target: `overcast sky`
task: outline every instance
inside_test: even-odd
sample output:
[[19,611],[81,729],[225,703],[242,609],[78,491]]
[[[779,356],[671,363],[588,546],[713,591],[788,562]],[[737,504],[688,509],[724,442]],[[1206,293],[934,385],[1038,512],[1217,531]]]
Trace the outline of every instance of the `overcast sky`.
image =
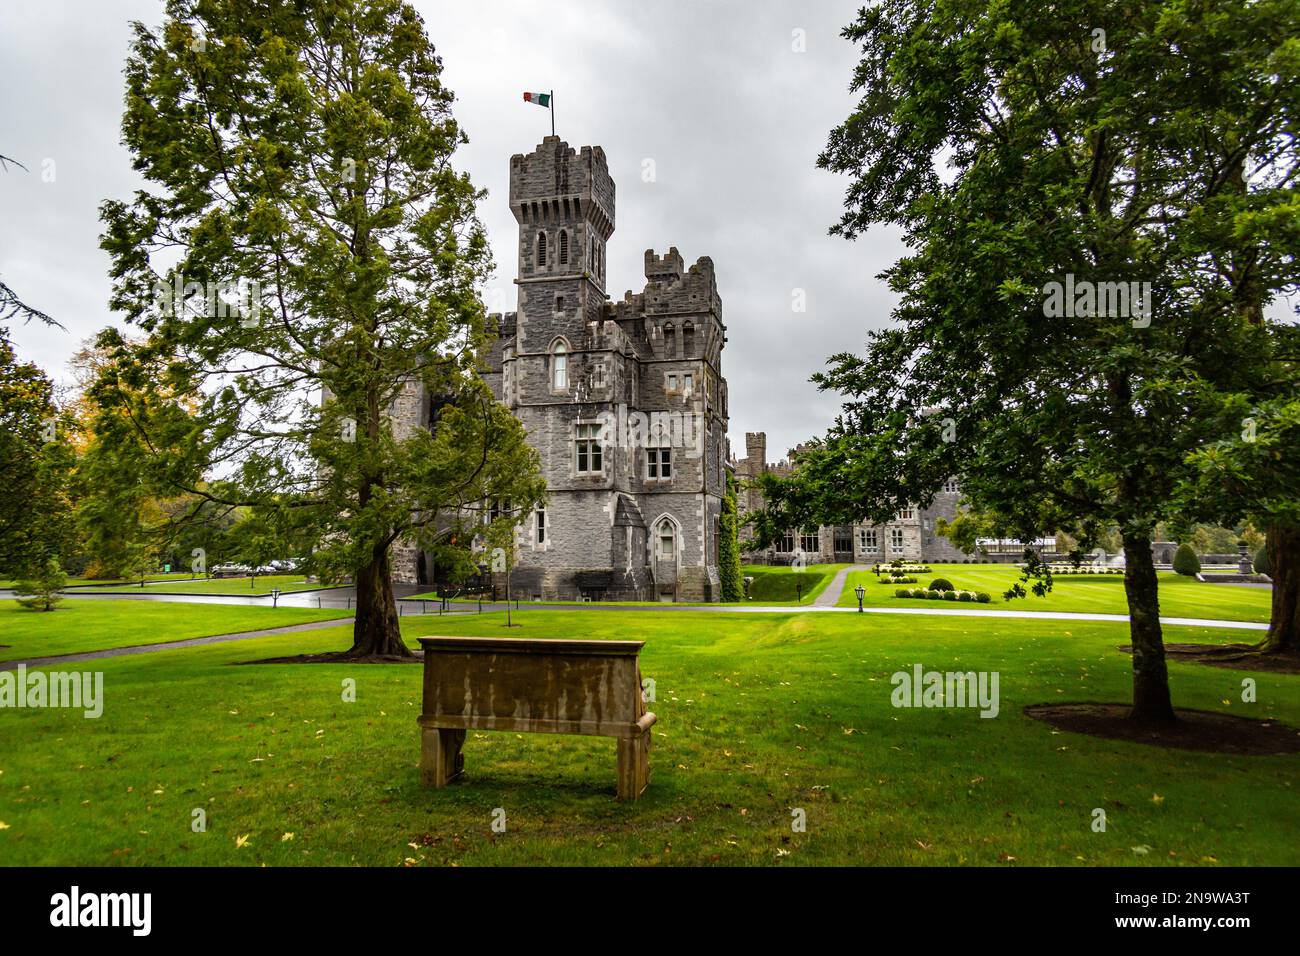
[[[835,351],[861,351],[868,328],[882,325],[895,299],[874,276],[903,252],[897,232],[880,229],[853,243],[826,234],[839,215],[846,181],[814,167],[829,130],[847,116],[854,103],[847,90],[856,52],[838,33],[852,18],[861,0],[731,2],[586,0],[441,2],[415,2],[444,61],[444,80],[457,95],[455,114],[471,139],[457,161],[489,195],[480,210],[494,246],[498,283],[514,306],[516,224],[507,206],[509,156],[533,150],[550,131],[547,111],[521,102],[523,90],[555,91],[557,133],[572,146],[601,145],[617,185],[617,227],[608,248],[608,292],[613,299],[644,287],[643,250],[677,247],[688,265],[704,254],[714,259],[729,337],[722,369],[729,382],[732,451],[743,456],[746,431],[767,431],[770,460],[826,427],[839,406],[807,379]],[[9,0],[0,6],[0,152],[27,165],[0,175],[0,276],[30,304],[61,320],[68,332],[21,324],[11,330],[21,355],[66,381],[66,360],[80,341],[111,321],[107,257],[98,247],[97,207],[105,198],[127,198],[139,182],[118,139],[129,21],[159,25],[163,5],[155,0]],[[806,295],[806,312],[792,309],[796,288]],[[646,159],[653,160],[655,181],[642,181]]]

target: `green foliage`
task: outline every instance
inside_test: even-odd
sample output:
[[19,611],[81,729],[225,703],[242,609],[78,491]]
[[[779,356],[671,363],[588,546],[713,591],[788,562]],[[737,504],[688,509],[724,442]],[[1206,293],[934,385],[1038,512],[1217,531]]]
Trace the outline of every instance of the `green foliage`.
[[929,586],[931,590],[942,591],[952,591],[954,588],[951,582],[944,578],[934,578],[931,582]]
[[1255,553],[1253,561],[1253,568],[1256,574],[1272,575],[1271,565],[1266,548],[1260,548]]
[[1172,563],[1173,570],[1180,575],[1189,576],[1194,576],[1200,572],[1201,568],[1199,559],[1195,551],[1190,544],[1185,543],[1179,545],[1175,553]]
[[[113,303],[144,335],[138,343],[106,330],[99,343],[112,359],[96,386],[99,405],[131,423],[134,436],[118,432],[119,445],[142,444],[142,487],[164,498],[187,495],[256,516],[262,542],[311,542],[311,570],[327,581],[364,577],[368,606],[358,617],[358,640],[371,652],[399,652],[386,552],[398,538],[467,555],[480,533],[487,502],[512,501],[511,521],[523,521],[545,497],[538,461],[514,415],[495,400],[479,375],[492,334],[477,289],[491,275],[491,253],[475,207],[483,194],[452,163],[466,136],[451,114],[454,95],[441,81],[441,63],[416,11],[400,0],[356,4],[311,0],[289,6],[168,0],[166,22],[156,31],[137,23],[128,60],[123,138],[150,189],[102,205],[103,245],[112,258]],[[433,409],[433,429],[395,427],[388,412],[396,402],[413,400]],[[208,295],[176,295],[191,282]]]
[[736,602],[744,599],[744,588],[739,545],[739,520],[735,478],[728,473],[727,488],[722,504],[722,509],[719,521],[719,543],[718,547],[721,602]]
[[0,577],[42,573],[49,556],[72,551],[74,538],[69,483],[75,459],[71,438],[75,423],[54,404],[52,382],[35,364],[19,362],[6,330],[0,327],[0,474],[4,489],[0,499]]
[[37,570],[33,576],[16,582],[13,591],[18,604],[29,609],[44,611],[52,611],[63,598],[60,592],[67,583],[67,576],[62,570],[57,558],[49,557]]

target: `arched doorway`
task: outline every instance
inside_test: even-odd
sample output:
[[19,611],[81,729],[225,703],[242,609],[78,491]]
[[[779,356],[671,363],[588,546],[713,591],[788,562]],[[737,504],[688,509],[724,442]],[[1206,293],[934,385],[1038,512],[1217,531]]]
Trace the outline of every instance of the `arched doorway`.
[[680,531],[676,523],[671,517],[663,515],[652,524],[651,543],[652,557],[657,600],[669,602],[675,601],[677,596],[678,578],[681,558],[681,546]]

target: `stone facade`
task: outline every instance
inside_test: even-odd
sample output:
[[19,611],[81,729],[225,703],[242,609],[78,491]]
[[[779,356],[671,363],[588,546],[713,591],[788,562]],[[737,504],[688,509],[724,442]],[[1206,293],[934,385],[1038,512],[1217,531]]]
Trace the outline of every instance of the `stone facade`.
[[[788,564],[800,557],[806,564],[850,562],[864,564],[901,560],[913,562],[947,562],[968,560],[974,556],[962,552],[935,530],[940,517],[951,521],[958,512],[959,490],[956,481],[946,484],[928,508],[906,507],[892,521],[882,524],[861,523],[839,526],[821,526],[813,533],[792,532],[771,548],[743,553],[742,558],[747,563]],[[739,504],[741,512],[756,511],[764,505],[758,488],[746,487],[762,473],[789,475],[801,449],[793,449],[788,459],[773,464],[767,461],[766,436],[764,432],[746,433],[746,456],[735,463],[735,470],[742,487]]]
[[[525,600],[719,600],[718,527],[727,466],[727,385],[719,364],[726,335],[712,261],[705,256],[687,269],[676,247],[661,255],[645,251],[645,290],[612,303],[606,295],[606,248],[615,225],[615,188],[601,147],[574,148],[550,135],[532,153],[511,157],[509,201],[518,225],[518,311],[489,317],[500,333],[487,358],[485,378],[496,396],[517,414],[540,457],[548,488],[548,504],[525,521],[517,537],[518,560],[510,581],[513,593]],[[431,584],[430,563],[411,547],[393,549],[396,579]],[[397,414],[428,425],[428,405],[417,398]]]

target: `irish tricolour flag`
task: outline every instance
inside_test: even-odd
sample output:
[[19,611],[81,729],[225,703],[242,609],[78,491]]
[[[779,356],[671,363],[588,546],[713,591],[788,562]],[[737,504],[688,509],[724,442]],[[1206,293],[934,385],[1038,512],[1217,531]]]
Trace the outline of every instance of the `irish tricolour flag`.
[[530,103],[549,108],[550,106],[551,95],[547,93],[524,92],[523,97],[524,101]]

